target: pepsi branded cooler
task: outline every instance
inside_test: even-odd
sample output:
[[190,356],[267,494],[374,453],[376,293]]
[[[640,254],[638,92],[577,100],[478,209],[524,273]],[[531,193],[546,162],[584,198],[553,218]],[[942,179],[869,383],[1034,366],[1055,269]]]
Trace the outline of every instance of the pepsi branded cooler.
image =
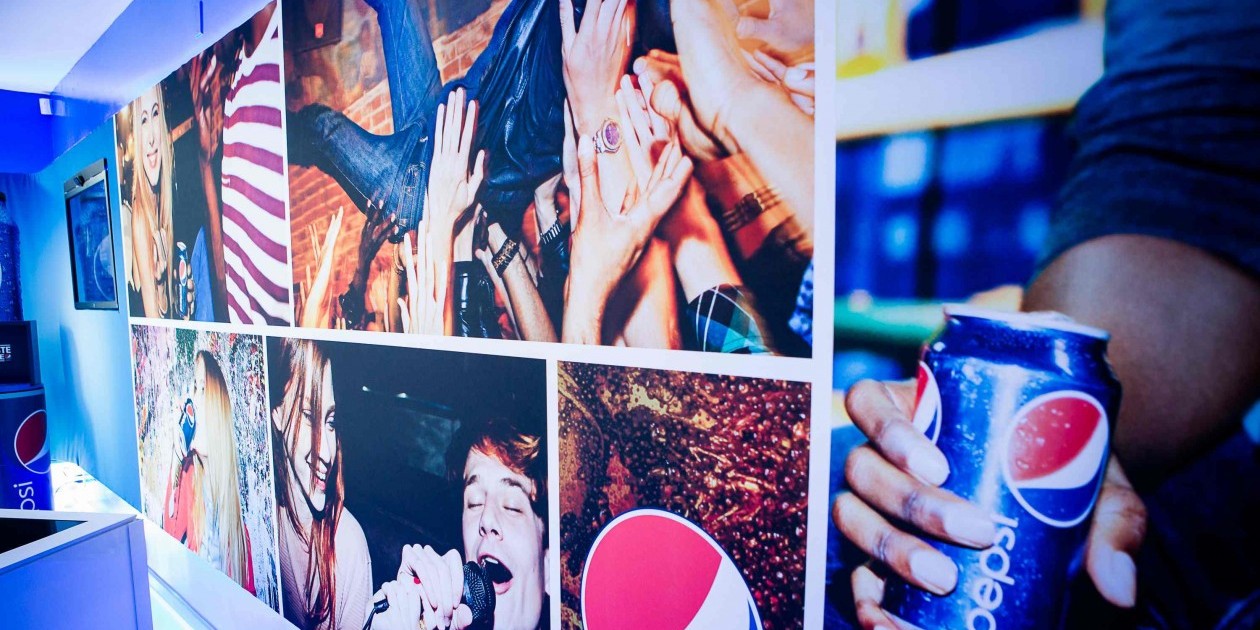
[[884,603],[888,611],[919,628],[951,628],[1045,630],[1060,627],[1070,572],[1082,549],[1094,505],[1104,477],[1109,453],[1110,422],[1119,407],[1120,388],[1106,360],[1107,334],[1052,315],[1001,313],[965,307],[948,307],[945,328],[925,350],[919,372],[914,425],[943,451],[951,470],[942,487],[990,512],[998,530],[992,547],[977,551],[924,538],[958,564],[958,586],[947,596],[936,596],[897,579],[888,579]]
[[0,509],[53,510],[53,496],[50,472],[51,461],[48,449],[46,407],[43,387],[30,385],[0,385]]

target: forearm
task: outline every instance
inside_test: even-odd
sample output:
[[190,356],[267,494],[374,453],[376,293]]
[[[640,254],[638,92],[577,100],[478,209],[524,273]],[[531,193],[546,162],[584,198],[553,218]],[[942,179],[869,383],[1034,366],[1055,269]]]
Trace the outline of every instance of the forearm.
[[554,328],[548,316],[540,295],[530,276],[523,259],[519,255],[514,257],[502,273],[501,278],[507,290],[516,325],[522,337],[527,340],[553,342],[557,340]]
[[814,200],[813,120],[798,109],[782,92],[766,84],[751,83],[739,106],[730,108],[729,118],[720,122],[722,129],[717,133],[731,153],[746,153],[751,164],[776,191],[791,212],[806,230],[812,233]]
[[677,319],[678,309],[676,287],[674,283],[669,249],[663,241],[655,238],[649,241],[637,263],[619,284],[606,311],[607,339],[622,337],[628,346],[664,349],[677,349],[683,347]]
[[1023,306],[1025,310],[1055,310],[1112,333],[1108,356],[1123,387],[1121,411],[1114,433],[1114,449],[1134,481],[1147,486],[1230,432],[1260,389],[1260,355],[1251,350],[1260,346],[1260,283],[1209,254],[1190,246],[1154,237],[1126,235],[1099,238],[1074,247],[1050,264],[1030,285]]
[[671,225],[664,225],[669,235],[671,258],[674,270],[680,282],[686,302],[690,302],[707,289],[724,284],[739,285],[740,280],[726,247],[721,230],[715,220],[709,215],[702,192],[693,184],[674,210],[674,214],[666,219]]

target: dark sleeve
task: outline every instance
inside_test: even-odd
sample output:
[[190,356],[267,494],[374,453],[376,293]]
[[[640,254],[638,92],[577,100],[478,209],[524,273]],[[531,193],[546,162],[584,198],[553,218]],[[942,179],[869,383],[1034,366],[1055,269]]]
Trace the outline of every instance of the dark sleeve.
[[1240,0],[1235,3],[1200,0],[1170,0],[1165,4],[1119,0],[1108,5],[1107,73],[1079,102],[1072,127],[1078,149],[1057,206],[1039,269],[1076,244],[1108,235],[1139,234],[1172,239],[1207,251],[1260,278],[1260,54],[1260,1]]

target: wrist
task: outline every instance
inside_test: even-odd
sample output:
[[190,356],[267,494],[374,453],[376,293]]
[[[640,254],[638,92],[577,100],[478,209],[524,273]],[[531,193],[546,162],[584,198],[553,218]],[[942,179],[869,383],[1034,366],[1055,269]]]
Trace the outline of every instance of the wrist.
[[607,119],[619,120],[619,113],[617,103],[614,95],[610,94],[605,97],[601,97],[574,109],[574,124],[579,136],[592,136],[598,132],[603,123]]

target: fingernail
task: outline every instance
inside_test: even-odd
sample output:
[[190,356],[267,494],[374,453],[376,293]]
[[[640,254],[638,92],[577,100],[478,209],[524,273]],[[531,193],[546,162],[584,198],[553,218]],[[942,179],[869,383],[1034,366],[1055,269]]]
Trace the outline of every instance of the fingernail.
[[986,549],[993,544],[996,536],[996,528],[992,520],[970,506],[958,505],[951,505],[945,508],[942,519],[944,532],[952,539]]
[[636,59],[633,63],[632,68],[636,74],[640,74],[646,71],[647,67],[647,63],[645,58],[641,57]]
[[751,26],[749,22],[743,18],[737,21],[736,30],[737,37],[744,38],[749,37],[751,30]]
[[807,72],[803,69],[797,68],[793,68],[786,71],[784,78],[785,82],[794,82],[792,83],[803,81],[807,76]]
[[948,478],[949,472],[948,463],[941,452],[936,448],[928,446],[913,447],[907,457],[907,466],[911,472],[927,483],[938,486]]
[[957,566],[945,556],[933,551],[916,551],[911,553],[909,561],[910,569],[913,576],[927,587],[927,589],[939,595],[946,594],[954,588],[957,578]]
[[1136,594],[1136,568],[1132,557],[1126,553],[1114,550],[1109,553],[1104,574],[1099,576],[1100,582],[1099,586],[1112,602],[1122,607],[1131,607],[1135,604]]

